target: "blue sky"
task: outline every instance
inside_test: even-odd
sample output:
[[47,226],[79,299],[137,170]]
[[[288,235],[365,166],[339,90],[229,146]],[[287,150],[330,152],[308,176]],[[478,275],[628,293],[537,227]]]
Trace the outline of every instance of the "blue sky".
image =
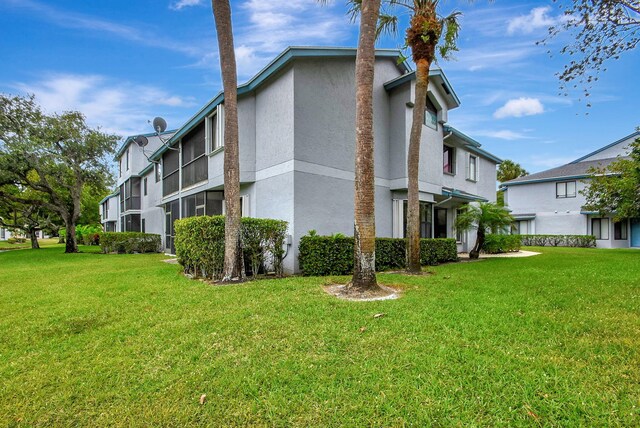
[[[165,117],[171,127],[178,127],[221,89],[215,32],[210,1],[193,0],[76,1],[0,0],[0,91],[15,94],[35,93],[39,103],[49,111],[76,109],[85,113],[89,122],[124,136],[152,131],[146,121],[158,115]],[[533,172],[563,164],[631,133],[640,123],[640,86],[637,82],[640,65],[640,56],[636,50],[611,63],[591,92],[591,108],[587,108],[579,90],[568,97],[560,96],[555,73],[561,70],[564,58],[547,55],[548,47],[536,46],[535,42],[545,36],[547,27],[561,19],[557,7],[552,1],[477,1],[473,3],[452,0],[443,2],[442,11],[460,10],[464,13],[456,61],[439,62],[463,103],[450,114],[450,124],[480,141],[486,149],[505,159],[512,159]],[[247,80],[288,45],[356,46],[357,26],[349,22],[344,2],[336,0],[322,7],[314,0],[232,0],[240,83]],[[394,48],[402,45],[401,38],[384,37],[378,47]],[[559,38],[550,48],[556,52],[563,40]]]

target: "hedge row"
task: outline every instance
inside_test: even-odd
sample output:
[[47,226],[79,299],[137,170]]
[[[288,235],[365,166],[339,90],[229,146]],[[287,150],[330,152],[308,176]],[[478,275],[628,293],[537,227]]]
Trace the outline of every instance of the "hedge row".
[[596,238],[592,235],[521,235],[522,241],[522,245],[529,246],[540,246],[583,247],[585,248],[596,247]]
[[103,253],[153,253],[162,251],[162,245],[161,236],[156,234],[151,234],[136,232],[103,232],[99,234],[99,244]]
[[489,254],[494,254],[511,252],[515,252],[519,251],[522,245],[522,239],[521,235],[514,234],[510,235],[504,234],[487,234],[485,237],[485,241],[482,247],[482,252]]
[[[179,263],[183,266],[185,273],[198,277],[202,277],[216,280],[221,279],[224,265],[224,244],[225,216],[200,216],[181,219],[175,222],[175,248]],[[280,220],[251,218],[241,218],[241,235],[245,267],[254,277],[260,272],[273,271],[278,275],[282,275],[282,262],[284,255],[284,247],[288,223]]]
[[[299,249],[299,266],[304,275],[318,276],[335,275],[347,275],[353,272],[354,245],[354,238],[340,235],[328,236],[307,235],[301,238]],[[401,269],[405,267],[406,257],[406,240],[397,238],[376,238],[376,270],[381,271],[393,269]],[[421,265],[434,265],[445,262],[457,261],[457,249],[455,239],[421,239]]]

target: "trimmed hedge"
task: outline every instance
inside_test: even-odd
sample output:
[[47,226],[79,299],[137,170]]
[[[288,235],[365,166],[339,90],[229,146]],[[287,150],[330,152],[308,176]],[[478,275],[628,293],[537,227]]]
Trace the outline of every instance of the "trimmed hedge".
[[[202,277],[216,280],[222,277],[224,261],[224,238],[225,216],[199,216],[180,219],[175,222],[175,245],[178,262],[184,267],[184,272],[195,277]],[[286,221],[270,219],[241,218],[241,235],[245,267],[254,277],[260,272],[270,270],[275,272],[278,276],[282,275],[282,262],[284,255],[284,246],[288,225]]]
[[485,237],[485,241],[482,247],[482,252],[489,254],[494,254],[511,252],[515,252],[519,251],[522,245],[522,239],[520,235],[514,234],[509,235],[503,234],[487,234]]
[[99,244],[103,253],[124,253],[128,254],[135,253],[154,253],[162,251],[162,245],[161,236],[156,234],[151,234],[136,232],[103,232],[99,234]]
[[[316,276],[339,275],[347,275],[353,272],[354,238],[341,235],[327,236],[307,235],[301,238],[299,249],[299,265],[304,275]],[[406,263],[406,239],[394,238],[376,238],[376,271],[405,268]],[[455,239],[421,239],[421,245],[420,252],[422,265],[436,265],[440,263],[458,260],[456,243]]]
[[543,246],[580,247],[587,248],[596,247],[596,238],[592,235],[544,235],[521,235],[522,239],[522,245],[529,246]]

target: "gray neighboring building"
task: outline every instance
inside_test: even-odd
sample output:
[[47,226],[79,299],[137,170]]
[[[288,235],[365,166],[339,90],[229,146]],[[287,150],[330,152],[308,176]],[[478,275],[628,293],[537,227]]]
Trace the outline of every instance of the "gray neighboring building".
[[[284,263],[286,272],[297,272],[299,239],[313,229],[320,234],[353,234],[355,115],[355,48],[304,48],[292,47],[287,49],[249,81],[238,88],[241,198],[243,216],[283,219],[289,222],[290,239]],[[103,223],[118,230],[139,230],[162,234],[166,252],[173,253],[173,221],[184,216],[224,214],[223,161],[223,94],[219,93],[168,139],[146,158],[130,137],[117,154],[121,166],[129,160],[130,170],[124,169],[118,182],[120,191],[103,200]],[[482,149],[480,143],[447,125],[449,110],[459,107],[460,102],[442,70],[433,69],[430,76],[429,96],[420,159],[421,230],[424,237],[456,237],[452,227],[458,208],[469,202],[495,200],[496,166],[501,160]],[[407,190],[406,158],[411,124],[415,75],[405,64],[398,64],[399,52],[395,50],[376,50],[374,101],[376,201],[376,229],[379,237],[404,237]],[[460,250],[468,248],[467,236],[457,236]],[[151,141],[145,150],[152,151]]]
[[518,178],[502,184],[505,195],[505,202],[516,219],[516,229],[519,234],[574,234],[578,235],[591,234],[596,236],[598,248],[617,248],[640,247],[640,219],[631,219],[616,223],[610,215],[602,217],[599,213],[586,211],[582,208],[586,203],[585,197],[579,192],[589,185],[589,170],[593,167],[605,167],[615,160],[628,155],[630,144],[640,136],[640,132],[636,132],[586,155],[566,165]]

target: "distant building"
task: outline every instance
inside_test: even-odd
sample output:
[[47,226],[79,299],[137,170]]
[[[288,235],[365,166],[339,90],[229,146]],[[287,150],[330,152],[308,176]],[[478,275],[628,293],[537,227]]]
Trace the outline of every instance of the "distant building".
[[630,219],[615,223],[611,215],[603,216],[595,212],[586,211],[582,208],[586,203],[585,197],[579,192],[589,185],[589,170],[593,167],[605,167],[615,160],[628,155],[630,144],[640,136],[639,131],[625,137],[565,165],[512,180],[502,184],[505,194],[505,203],[516,219],[516,230],[522,234],[573,234],[580,235],[591,234],[596,236],[597,247],[608,248],[640,247],[640,219]]

